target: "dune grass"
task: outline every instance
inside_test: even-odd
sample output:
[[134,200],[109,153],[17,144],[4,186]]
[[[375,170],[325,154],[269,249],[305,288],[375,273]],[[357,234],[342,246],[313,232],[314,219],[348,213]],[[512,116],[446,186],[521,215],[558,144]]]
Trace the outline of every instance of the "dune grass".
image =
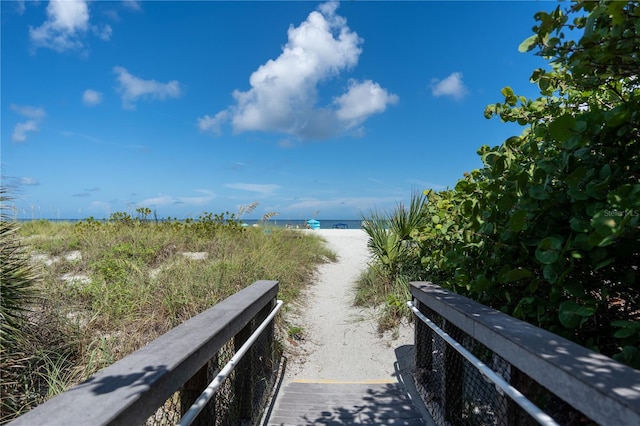
[[75,224],[44,221],[35,221],[22,224],[19,230],[20,239],[29,250],[31,259],[40,269],[40,280],[36,283],[39,297],[29,305],[28,318],[23,329],[25,338],[18,352],[19,360],[3,361],[3,367],[12,367],[11,379],[2,382],[3,402],[1,424],[84,379],[98,370],[120,359],[176,326],[257,280],[277,280],[280,284],[280,298],[291,303],[311,281],[317,265],[335,259],[335,254],[326,248],[322,239],[310,233],[267,226],[243,228],[235,218],[222,215],[204,215],[197,220],[185,221],[170,220],[158,222],[135,219],[119,213],[104,223],[90,219]]

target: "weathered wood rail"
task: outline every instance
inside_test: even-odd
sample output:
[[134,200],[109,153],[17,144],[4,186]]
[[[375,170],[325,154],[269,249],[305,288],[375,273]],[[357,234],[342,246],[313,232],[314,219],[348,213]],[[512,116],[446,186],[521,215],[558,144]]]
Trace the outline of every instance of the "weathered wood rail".
[[[238,349],[275,306],[278,287],[277,281],[258,281],[189,320],[125,358],[102,370],[82,383],[26,413],[12,422],[12,426],[56,424],[75,425],[109,425],[176,424],[218,371],[228,355]],[[429,283],[413,282],[410,286],[414,304],[420,312],[471,352],[560,424],[636,425],[640,424],[640,372],[553,334]],[[481,424],[520,425],[533,424],[533,420],[448,346],[421,321],[415,321],[415,381],[436,424]],[[232,381],[223,391],[224,402],[216,402],[202,413],[195,424],[257,424],[268,398],[256,394],[268,394],[274,379],[277,361],[274,349],[274,333],[272,325],[255,349],[250,351],[237,367]]]
[[[278,281],[258,281],[204,312],[190,319],[137,351],[97,373],[84,382],[42,404],[11,422],[11,426],[58,425],[110,425],[175,424],[206,387],[212,377],[217,376],[222,360],[218,362],[222,352],[237,350],[275,306],[278,289]],[[233,383],[225,391],[227,408],[232,406],[233,413],[221,413],[221,403],[204,412],[196,424],[217,424],[221,422],[212,417],[223,415],[235,419],[232,423],[241,424],[259,417],[262,407],[256,407],[256,391],[267,392],[269,377],[278,361],[274,359],[273,322],[270,329],[265,330],[259,347],[249,352],[237,366]],[[258,390],[256,382],[264,384]]]
[[[640,372],[556,335],[427,282],[412,282],[410,286],[414,304],[421,313],[474,354],[560,424],[579,422],[574,424],[627,425],[640,425]],[[420,320],[416,320],[415,339],[416,381],[436,422],[442,424],[484,424],[517,425],[534,423],[529,418],[470,365],[463,365],[464,361]],[[481,419],[481,423],[474,423],[474,417]],[[472,385],[479,389],[475,396]]]

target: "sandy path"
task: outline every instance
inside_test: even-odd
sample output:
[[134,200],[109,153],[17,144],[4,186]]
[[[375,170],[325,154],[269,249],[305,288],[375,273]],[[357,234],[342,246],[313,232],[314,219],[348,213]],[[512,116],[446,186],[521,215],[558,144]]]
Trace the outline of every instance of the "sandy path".
[[354,286],[355,281],[366,267],[369,256],[367,245],[368,236],[361,230],[321,230],[311,231],[326,239],[329,247],[339,256],[337,262],[324,264],[319,267],[316,283],[305,292],[302,306],[298,307],[288,320],[293,324],[304,328],[304,337],[299,346],[289,348],[285,380],[334,381],[360,382],[365,381],[392,381],[396,379],[400,370],[407,370],[407,363],[399,362],[399,358],[410,359],[413,345],[413,329],[408,326],[401,327],[398,339],[393,339],[389,336],[379,337],[373,312],[352,306]]

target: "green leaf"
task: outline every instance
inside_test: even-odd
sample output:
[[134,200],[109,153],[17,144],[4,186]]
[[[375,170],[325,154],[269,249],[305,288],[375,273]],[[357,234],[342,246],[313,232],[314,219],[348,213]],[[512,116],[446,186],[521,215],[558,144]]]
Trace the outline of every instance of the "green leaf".
[[558,315],[559,320],[562,325],[567,328],[572,329],[577,328],[581,321],[581,317],[576,314],[576,312],[579,307],[574,301],[565,301],[560,305]]
[[608,12],[612,19],[615,25],[619,25],[623,23],[626,18],[624,13],[624,9],[627,3],[622,1],[613,1],[607,3]]
[[559,166],[555,161],[548,159],[543,159],[537,163],[537,166],[549,174],[552,174],[558,171],[559,167]]
[[561,324],[567,328],[574,329],[581,325],[585,319],[591,316],[596,312],[596,307],[590,306],[580,305],[574,301],[570,300],[560,304],[558,313]]
[[617,211],[610,210],[606,210],[597,213],[592,219],[591,224],[600,235],[605,236],[613,235],[618,231],[620,223],[622,220],[622,214],[618,215]]
[[514,232],[520,232],[525,227],[526,221],[527,212],[523,210],[519,210],[513,214],[510,219],[509,223],[510,229]]
[[623,328],[619,330],[614,333],[614,337],[619,338],[625,338],[630,337],[638,333],[638,330],[637,330],[633,328],[629,327],[627,328]]
[[606,191],[608,187],[607,182],[592,182],[587,183],[586,189],[586,193],[591,197],[597,199],[604,199],[606,195]]
[[628,121],[630,113],[625,107],[621,105],[607,112],[605,116],[606,121],[608,126],[615,127],[619,126],[624,123]]
[[440,232],[444,235],[448,232],[449,228],[455,224],[455,222],[450,220],[441,228]]
[[528,52],[534,49],[537,43],[538,36],[539,35],[535,34],[522,41],[518,48],[518,51],[522,53]]
[[590,243],[589,239],[589,235],[585,234],[578,234],[580,235],[576,235],[576,237],[573,241],[573,247],[574,247],[579,250],[589,251],[593,248],[593,244]]
[[604,247],[611,244],[615,238],[610,235],[604,236],[598,232],[594,232],[589,235],[588,240],[588,245],[592,247]]
[[584,179],[587,174],[587,168],[583,166],[578,166],[570,175],[566,176],[565,181],[570,188],[574,188],[578,189],[580,182]]
[[507,86],[508,87],[504,87],[501,91],[502,95],[505,97],[505,102],[509,105],[511,106],[515,106],[517,102],[517,98],[511,88]]
[[600,179],[604,179],[602,180],[609,178],[611,175],[611,167],[609,164],[605,164],[601,169],[599,173],[599,174]]
[[503,274],[502,280],[507,283],[517,281],[522,279],[531,277],[532,273],[528,270],[523,268],[515,268],[517,269],[512,269]]
[[575,119],[572,115],[568,114],[564,114],[553,121],[549,126],[549,130],[551,137],[557,140],[561,141],[566,139],[572,135],[572,129],[575,125]]
[[539,200],[545,200],[549,198],[549,194],[546,192],[545,188],[541,185],[535,185],[531,187],[530,187],[528,192],[530,197]]
[[544,264],[550,264],[554,263],[559,259],[562,247],[562,240],[558,237],[546,237],[538,243],[537,248],[535,253],[536,259],[540,262]]
[[474,281],[473,280],[472,285],[475,289],[479,293],[484,291],[489,288],[490,288],[492,282],[483,275],[478,275]]
[[570,218],[570,225],[571,229],[577,232],[584,233],[588,232],[589,230],[589,222],[586,221],[575,217]]
[[500,197],[496,203],[497,206],[500,211],[507,212],[512,209],[516,201],[515,197],[512,197],[510,194],[506,193]]
[[543,269],[543,275],[544,277],[549,283],[554,284],[558,280],[559,276],[558,271],[557,273],[556,269],[553,264],[547,264]]

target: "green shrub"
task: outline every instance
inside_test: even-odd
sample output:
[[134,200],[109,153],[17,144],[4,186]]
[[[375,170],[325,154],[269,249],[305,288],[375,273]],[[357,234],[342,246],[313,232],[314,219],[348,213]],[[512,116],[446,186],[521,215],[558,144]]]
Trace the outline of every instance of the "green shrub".
[[[538,13],[535,34],[520,45],[522,51],[538,48],[538,54],[551,60],[551,70],[535,70],[531,79],[540,87],[541,97],[532,101],[515,95],[510,88],[503,89],[504,102],[489,106],[485,116],[528,125],[520,137],[511,137],[498,147],[484,146],[478,151],[484,166],[460,179],[454,189],[431,197],[428,210],[433,222],[424,226],[417,237],[424,249],[423,263],[432,281],[573,340],[633,366],[640,367],[639,287],[636,280],[640,259],[640,174],[637,169],[640,162],[640,91],[636,74],[640,64],[637,54],[640,38],[635,27],[640,17],[638,2],[578,2],[569,6],[565,14],[560,6],[552,13]],[[583,31],[580,38],[564,38],[572,30]]]

